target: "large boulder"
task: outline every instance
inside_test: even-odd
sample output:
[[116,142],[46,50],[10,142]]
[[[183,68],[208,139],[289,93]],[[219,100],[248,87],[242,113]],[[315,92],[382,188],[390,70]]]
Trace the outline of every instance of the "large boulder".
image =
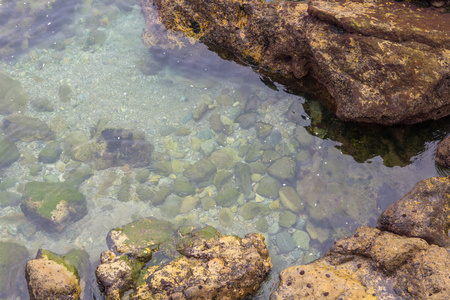
[[213,228],[193,229],[189,227],[183,227],[178,230],[174,230],[172,223],[151,218],[140,220],[111,231],[108,235],[109,249],[101,254],[101,263],[96,270],[96,276],[101,288],[105,293],[107,299],[121,299],[127,291],[134,290],[126,296],[133,299],[243,299],[257,290],[262,282],[268,274],[272,266],[270,258],[262,236],[258,234],[249,234],[243,238],[222,235]]
[[[239,60],[260,68],[265,73],[269,72],[274,79],[289,84],[293,82],[304,91],[314,94],[342,120],[389,125],[403,123],[415,123],[430,119],[437,119],[450,114],[450,67],[450,23],[446,14],[437,9],[421,8],[409,3],[401,3],[382,1],[313,0],[308,3],[300,3],[283,1],[268,3],[262,0],[214,0],[205,5],[201,0],[140,0],[147,24],[147,30],[143,37],[145,45],[154,46],[155,11],[152,4],[156,4],[161,22],[168,28],[182,33],[190,40],[200,40],[220,52],[221,57],[230,57],[222,52],[231,51]],[[182,46],[187,44],[182,38],[171,36],[172,45]]]
[[445,248],[428,244],[424,239],[403,237],[389,232],[384,232],[372,227],[364,226],[358,228],[352,236],[338,240],[322,258],[310,264],[290,267],[280,273],[280,282],[278,288],[271,296],[270,300],[285,299],[398,299],[448,299],[450,295],[449,284],[450,255]]
[[21,208],[27,218],[34,222],[45,229],[50,230],[62,231],[67,225],[80,219],[87,214],[87,209],[84,195],[78,191],[77,187],[70,183],[62,182],[57,182],[53,183],[47,182],[30,182],[25,185],[22,199]]

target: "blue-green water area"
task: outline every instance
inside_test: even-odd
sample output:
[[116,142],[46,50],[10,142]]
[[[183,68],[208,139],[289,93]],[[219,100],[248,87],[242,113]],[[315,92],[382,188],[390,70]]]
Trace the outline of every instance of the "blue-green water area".
[[[380,213],[412,188],[419,180],[449,173],[435,166],[434,155],[437,145],[450,131],[449,119],[408,126],[384,127],[343,123],[317,101],[287,87],[267,80],[247,66],[224,60],[205,46],[197,43],[168,51],[163,46],[147,49],[140,38],[145,25],[137,1],[94,1],[76,2],[74,7],[62,9],[51,23],[59,25],[41,35],[35,32],[28,38],[5,42],[10,35],[5,26],[13,19],[20,23],[20,15],[15,14],[10,1],[0,1],[8,10],[1,10],[0,37],[4,51],[0,65],[0,106],[2,134],[0,142],[0,253],[0,299],[29,299],[22,266],[42,248],[62,254],[76,248],[88,252],[92,269],[98,265],[100,253],[108,248],[105,239],[109,230],[142,218],[152,216],[171,221],[178,226],[213,226],[222,233],[242,236],[255,231],[264,235],[274,265],[273,271],[258,293],[249,299],[267,299],[276,286],[279,272],[286,267],[310,262],[323,255],[335,240],[351,234],[355,228],[363,224],[375,226]],[[53,201],[38,212],[48,220],[38,220],[32,212],[34,202],[48,195],[74,203],[74,215],[61,224],[55,225],[61,216],[52,216],[50,211],[59,205]],[[92,270],[86,273],[84,299],[101,299]],[[105,139],[108,143],[102,154],[96,152]],[[49,24],[43,15],[36,24]]]

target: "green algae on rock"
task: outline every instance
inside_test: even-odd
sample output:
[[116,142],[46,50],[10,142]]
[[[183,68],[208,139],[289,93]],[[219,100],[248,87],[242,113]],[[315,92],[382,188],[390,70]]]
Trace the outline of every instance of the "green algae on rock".
[[[106,299],[120,299],[128,290],[133,290],[129,295],[130,299],[178,298],[187,293],[194,299],[214,296],[220,298],[242,299],[257,290],[262,281],[267,275],[272,265],[262,236],[257,234],[249,234],[242,239],[236,236],[223,236],[210,226],[201,229],[185,226],[176,231],[170,222],[150,218],[140,220],[111,231],[108,235],[108,245],[110,250],[104,251],[101,256],[101,263],[97,268],[95,273],[100,286],[105,293]],[[157,258],[160,251],[170,255],[163,260]]]
[[31,299],[70,299],[75,300],[80,299],[81,292],[79,271],[86,269],[89,262],[88,256],[86,252],[81,250],[73,250],[64,255],[59,255],[44,249],[40,249],[35,259],[28,261],[26,267],[26,277],[29,293]]
[[35,182],[26,183],[21,206],[21,208],[27,218],[41,226],[45,229],[53,229],[61,232],[67,225],[80,219],[87,214],[87,210],[84,195],[80,193],[76,187],[69,183],[57,182],[53,183],[47,182]]
[[[14,113],[24,112],[26,110],[26,106],[29,100],[28,94],[24,91],[20,82],[12,78],[4,72],[0,72],[0,113],[4,115],[8,115]],[[1,46],[0,48],[0,57],[1,55]]]

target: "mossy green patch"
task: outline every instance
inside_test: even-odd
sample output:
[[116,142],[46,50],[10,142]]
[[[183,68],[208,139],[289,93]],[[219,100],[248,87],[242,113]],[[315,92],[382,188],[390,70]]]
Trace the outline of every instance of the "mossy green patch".
[[61,256],[52,252],[48,250],[42,249],[38,258],[44,257],[45,256],[46,258],[55,262],[58,264],[63,265],[67,270],[75,275],[78,280],[80,279],[77,268],[68,261],[64,259],[64,256]]
[[56,208],[58,204],[62,201],[71,202],[79,202],[84,200],[84,195],[78,191],[76,187],[70,184],[58,182],[54,183],[44,182],[30,182],[26,184],[24,194],[25,197],[34,202],[41,202],[40,206],[37,210],[39,214],[46,218],[50,220],[52,219],[52,213]]

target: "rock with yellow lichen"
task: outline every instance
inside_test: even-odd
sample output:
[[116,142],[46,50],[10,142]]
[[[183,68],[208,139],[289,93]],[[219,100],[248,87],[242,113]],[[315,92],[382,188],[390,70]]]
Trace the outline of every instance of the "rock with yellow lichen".
[[242,239],[236,236],[223,236],[210,226],[199,230],[185,226],[175,231],[171,223],[153,218],[148,218],[131,223],[110,232],[107,239],[110,250],[103,252],[101,256],[101,264],[97,267],[96,276],[101,288],[104,292],[107,299],[121,299],[126,292],[128,299],[243,299],[257,290],[262,282],[268,274],[272,266],[267,248],[264,243],[264,238],[258,234],[249,234]]
[[449,284],[450,254],[447,249],[450,245],[447,233],[450,226],[449,210],[450,200],[450,177],[434,177],[419,182],[412,190],[391,206],[381,215],[378,224],[379,229],[366,226],[359,227],[352,236],[338,240],[323,257],[311,264],[291,267],[281,272],[279,287],[271,296],[271,300],[284,299],[338,299],[446,299],[450,298]]
[[442,247],[450,247],[450,240],[448,233],[450,226],[450,177],[433,177],[417,183],[412,190],[396,202],[390,205],[381,215],[378,220],[378,228],[385,230],[404,236],[421,238],[432,244],[438,245]]
[[47,250],[40,249],[36,258],[27,262],[26,267],[26,272],[25,276],[27,281],[30,299],[35,300],[54,300],[61,299],[76,300],[81,298],[82,292],[80,285],[80,277],[84,282],[84,276],[89,264],[89,258],[86,252],[82,250],[72,250],[64,255],[59,255]]
[[[249,64],[275,80],[315,95],[342,120],[389,125],[405,123],[409,124],[443,117],[450,114],[450,23],[447,15],[439,10],[419,7],[407,2],[398,3],[394,1],[316,0],[305,3],[283,1],[266,3],[262,0],[212,0],[206,5],[200,0],[141,0],[142,8],[147,24],[147,29],[143,37],[144,43],[151,48],[154,44],[151,38],[154,28],[149,25],[159,21],[170,30],[170,36],[179,42],[181,32],[188,41],[199,40],[218,52],[220,56]],[[159,19],[155,21],[154,3],[158,9]],[[177,43],[182,47],[188,43]]]
[[285,299],[384,299],[448,299],[450,296],[448,271],[450,267],[450,255],[445,248],[428,244],[424,239],[403,237],[389,232],[384,232],[372,227],[362,226],[355,231],[354,235],[337,241],[324,257],[310,264],[290,267],[280,273],[280,282],[278,288],[271,296],[270,300]]

